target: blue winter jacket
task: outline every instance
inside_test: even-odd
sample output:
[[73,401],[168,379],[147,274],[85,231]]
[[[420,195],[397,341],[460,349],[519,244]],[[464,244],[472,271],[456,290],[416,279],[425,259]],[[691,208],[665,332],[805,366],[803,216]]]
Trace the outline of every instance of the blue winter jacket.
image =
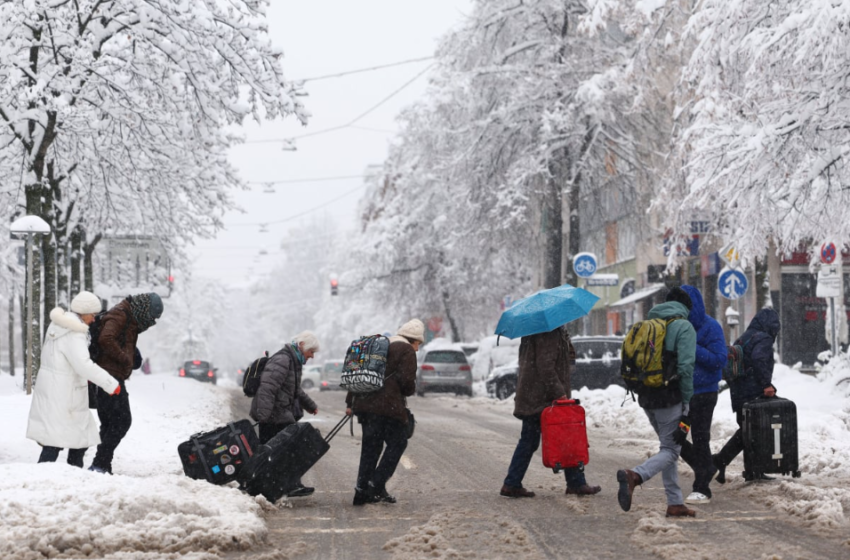
[[773,347],[775,339],[780,331],[780,320],[774,309],[766,308],[759,311],[753,319],[745,332],[735,343],[744,346],[744,364],[745,375],[730,384],[732,410],[740,413],[744,403],[754,399],[762,395],[765,388],[772,386],[772,376],[774,365],[774,356]]
[[688,317],[696,332],[697,337],[696,358],[693,377],[694,394],[717,392],[727,358],[727,347],[722,327],[715,319],[706,314],[704,302],[700,291],[693,286],[683,285],[682,289],[686,291],[690,297],[693,305]]

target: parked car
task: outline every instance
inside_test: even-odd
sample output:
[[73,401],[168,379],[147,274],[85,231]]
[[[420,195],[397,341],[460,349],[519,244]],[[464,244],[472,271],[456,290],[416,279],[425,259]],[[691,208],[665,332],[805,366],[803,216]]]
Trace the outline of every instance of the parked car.
[[[571,339],[576,350],[576,369],[571,378],[571,389],[576,390],[585,387],[592,389],[602,389],[612,385],[625,386],[620,375],[621,358],[620,353],[623,337],[613,336],[599,336],[587,337],[579,336]],[[515,393],[518,377],[518,361],[509,365],[495,368],[486,381],[485,385],[489,396],[503,400]]]
[[302,389],[307,390],[315,387],[319,387],[321,375],[322,366],[318,365],[308,365],[303,367],[301,385]]
[[463,351],[448,349],[430,350],[425,354],[417,372],[417,395],[422,396],[427,392],[453,392],[459,395],[472,396],[472,371]]
[[321,369],[319,387],[321,391],[340,389],[340,383],[344,360],[342,358],[337,360],[328,360],[324,362]]
[[216,385],[217,381],[217,368],[214,368],[210,362],[202,360],[191,360],[185,362],[179,370],[179,376],[182,377],[192,378],[201,381],[210,382]]
[[513,363],[495,368],[493,370],[484,383],[489,397],[503,400],[516,392],[516,388],[518,377],[518,361]]

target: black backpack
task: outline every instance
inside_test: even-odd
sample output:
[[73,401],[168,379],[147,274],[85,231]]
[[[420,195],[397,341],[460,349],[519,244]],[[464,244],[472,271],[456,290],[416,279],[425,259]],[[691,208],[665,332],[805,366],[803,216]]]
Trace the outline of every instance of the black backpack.
[[248,397],[252,397],[255,396],[259,388],[261,380],[261,376],[265,366],[269,359],[268,351],[265,351],[263,356],[253,361],[246,369],[243,378],[242,386],[244,395]]

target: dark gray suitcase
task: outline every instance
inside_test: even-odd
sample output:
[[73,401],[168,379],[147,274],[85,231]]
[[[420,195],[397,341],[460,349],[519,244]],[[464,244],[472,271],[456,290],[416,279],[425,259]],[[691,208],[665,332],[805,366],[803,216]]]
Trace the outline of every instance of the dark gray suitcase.
[[743,405],[742,414],[742,432],[744,444],[744,480],[753,480],[765,474],[775,474],[790,475],[796,478],[800,477],[798,453],[798,442],[796,406],[792,401],[777,397],[760,397]]
[[245,467],[240,471],[238,479],[243,490],[253,496],[262,495],[271,502],[276,501],[294,489],[300,479],[329,449],[329,442],[351,417],[345,416],[324,439],[317,429],[308,423],[298,423],[290,425],[276,435],[264,445],[260,445],[258,450]]
[[186,475],[195,479],[205,479],[214,484],[221,485],[237,479],[238,475],[255,452],[260,443],[251,421],[246,419],[237,421],[208,432],[193,434],[190,439],[178,445],[178,452]]

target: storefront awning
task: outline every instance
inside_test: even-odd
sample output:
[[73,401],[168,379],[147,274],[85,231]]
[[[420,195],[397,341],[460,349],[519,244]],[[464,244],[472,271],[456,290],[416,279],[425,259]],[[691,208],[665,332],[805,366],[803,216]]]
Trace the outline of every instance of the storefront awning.
[[608,306],[608,308],[625,306],[639,301],[651,296],[665,287],[664,283],[657,283],[659,284],[654,284],[637,291],[632,294],[613,303]]

